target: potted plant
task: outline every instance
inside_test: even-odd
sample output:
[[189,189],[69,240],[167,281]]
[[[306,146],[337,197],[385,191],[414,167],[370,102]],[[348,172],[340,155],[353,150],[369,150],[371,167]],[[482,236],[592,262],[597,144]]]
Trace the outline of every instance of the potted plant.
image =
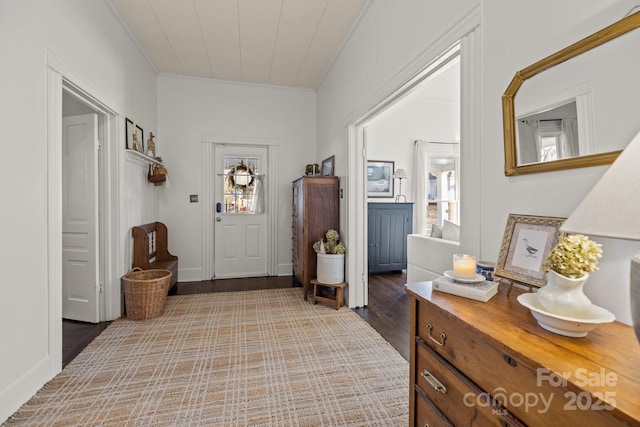
[[317,255],[317,278],[318,282],[326,284],[337,284],[344,282],[344,255],[346,251],[346,247],[344,243],[340,241],[339,233],[333,229],[329,229],[325,234],[324,238],[314,243],[313,247]]
[[547,275],[547,284],[538,291],[538,296],[540,303],[548,312],[569,317],[579,317],[588,312],[592,304],[583,291],[583,287],[589,277],[589,273],[598,269],[597,265],[602,253],[601,245],[580,234],[566,234],[558,242],[547,256],[543,265],[543,270]]

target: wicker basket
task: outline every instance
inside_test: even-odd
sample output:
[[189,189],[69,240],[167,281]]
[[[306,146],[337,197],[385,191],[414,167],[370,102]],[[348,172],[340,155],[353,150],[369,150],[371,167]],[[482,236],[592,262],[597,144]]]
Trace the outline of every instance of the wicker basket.
[[140,320],[149,319],[160,316],[164,313],[166,299],[170,284],[171,276],[171,272],[167,270],[157,269],[142,270],[137,266],[128,273],[122,277],[125,299],[126,314],[128,319],[135,320]]
[[164,166],[156,165],[149,165],[148,176],[148,181],[154,184],[154,186],[159,186],[163,184],[166,180],[167,170]]

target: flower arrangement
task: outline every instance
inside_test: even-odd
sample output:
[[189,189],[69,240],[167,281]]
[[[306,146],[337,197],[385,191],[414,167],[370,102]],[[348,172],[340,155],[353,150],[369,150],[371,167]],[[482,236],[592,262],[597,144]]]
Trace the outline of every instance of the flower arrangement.
[[329,229],[326,233],[323,239],[318,241],[313,244],[313,247],[316,253],[323,254],[344,254],[346,251],[346,247],[344,243],[340,241],[340,237],[338,232],[333,229]]
[[558,242],[547,256],[543,266],[543,271],[546,272],[552,270],[561,275],[571,278],[579,278],[584,276],[588,273],[597,270],[598,259],[602,256],[602,252],[601,245],[580,234],[566,234]]

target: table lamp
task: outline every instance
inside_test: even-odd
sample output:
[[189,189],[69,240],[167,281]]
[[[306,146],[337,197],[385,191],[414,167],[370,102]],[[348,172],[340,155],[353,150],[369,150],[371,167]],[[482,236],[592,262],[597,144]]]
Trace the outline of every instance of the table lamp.
[[403,179],[407,179],[408,175],[404,169],[401,168],[396,170],[394,174],[392,176],[393,179],[398,179],[400,180],[399,185],[399,192],[395,199],[395,202],[398,203],[400,202],[401,198],[404,198],[404,202],[406,202],[406,196],[402,194],[401,187],[402,178]]
[[[640,163],[640,133],[638,133],[559,229],[564,232],[585,234],[618,239],[633,240],[640,240],[640,175],[637,168]],[[631,258],[630,279],[631,312],[636,336],[640,343],[640,252]]]

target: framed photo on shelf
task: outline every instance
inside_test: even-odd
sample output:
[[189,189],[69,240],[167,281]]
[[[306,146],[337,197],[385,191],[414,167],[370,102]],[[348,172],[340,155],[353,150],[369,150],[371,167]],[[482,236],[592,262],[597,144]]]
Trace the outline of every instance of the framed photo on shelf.
[[494,280],[509,279],[517,283],[539,288],[546,284],[545,274],[542,267],[547,255],[553,248],[561,237],[565,234],[559,230],[566,218],[510,214],[507,223],[494,273]]
[[127,117],[125,120],[125,129],[126,145],[126,149],[134,150],[139,152],[144,153],[144,134],[143,129]]
[[367,160],[367,197],[375,197],[394,198],[394,189],[392,177],[394,170],[394,161]]
[[134,125],[132,121],[128,118],[126,118],[125,121],[125,129],[126,149],[135,150],[136,148],[134,147],[133,140],[132,138]]
[[321,176],[333,176],[334,174],[334,169],[335,155],[333,155],[329,157],[322,161],[321,170]]
[[136,136],[135,138],[134,138],[137,144],[137,151],[144,154],[145,153],[144,134],[143,129],[139,126],[136,124],[134,129],[133,130]]

